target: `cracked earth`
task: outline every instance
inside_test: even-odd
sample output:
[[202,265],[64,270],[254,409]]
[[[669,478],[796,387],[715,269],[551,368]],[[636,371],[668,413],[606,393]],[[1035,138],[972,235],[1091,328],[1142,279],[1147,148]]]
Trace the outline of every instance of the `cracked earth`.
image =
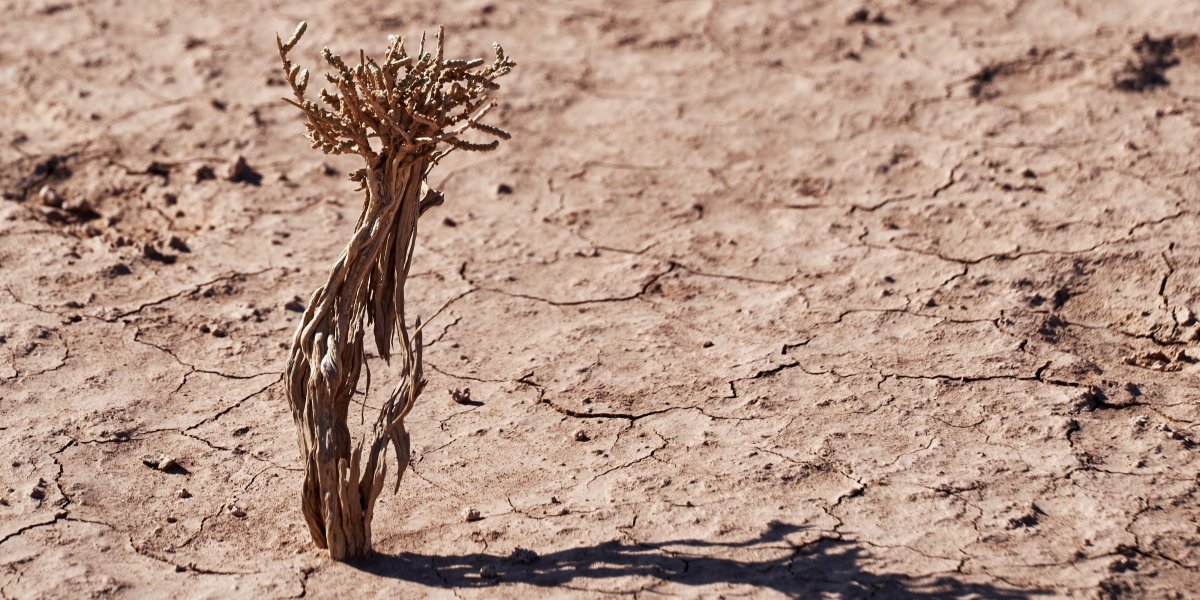
[[[1195,3],[1050,0],[843,3],[813,0],[622,2],[365,2],[353,13],[334,1],[126,3],[7,1],[0,33],[0,494],[0,598],[117,597],[730,597],[1184,598],[1200,586],[1200,203],[1200,43],[1191,32],[1200,12]],[[423,219],[409,298],[427,324],[428,389],[410,417],[414,461],[397,495],[383,495],[374,517],[375,557],[340,565],[313,548],[299,512],[300,464],[280,376],[299,313],[350,233],[360,202],[341,174],[354,165],[310,150],[277,69],[273,35],[310,21],[302,62],[316,65],[320,48],[380,50],[389,33],[414,34],[445,22],[453,54],[482,55],[496,39],[518,60],[495,120],[515,135],[497,154],[452,156],[432,178],[448,200]],[[373,390],[384,389],[395,373],[372,357]]]

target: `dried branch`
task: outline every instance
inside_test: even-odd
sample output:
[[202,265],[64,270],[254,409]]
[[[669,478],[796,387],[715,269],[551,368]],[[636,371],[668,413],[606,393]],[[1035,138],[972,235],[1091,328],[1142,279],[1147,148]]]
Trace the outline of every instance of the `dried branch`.
[[[405,326],[404,290],[416,241],[417,220],[425,211],[442,203],[443,196],[426,184],[429,169],[450,150],[484,151],[495,149],[499,141],[474,142],[460,138],[468,129],[506,140],[509,133],[479,121],[495,104],[489,93],[499,88],[495,81],[516,66],[496,44],[494,60],[444,60],[444,30],[439,27],[435,52],[424,51],[424,36],[416,56],[407,54],[403,38],[392,37],[381,64],[360,51],[358,64],[352,67],[326,47],[321,54],[332,71],[324,76],[332,88],[318,91],[318,102],[305,98],[311,76],[288,58],[307,28],[302,22],[286,42],[277,37],[278,54],[295,99],[284,99],[305,113],[306,130],[313,147],[329,154],[358,154],[366,165],[348,175],[364,193],[363,209],[350,242],[331,269],[327,282],[315,291],[295,335],[286,370],[286,390],[297,429],[305,473],[301,505],[313,539],[336,559],[365,555],[371,548],[370,529],[374,504],[383,487],[387,468],[383,455],[391,444],[398,464],[396,490],[410,458],[409,436],[403,422],[424,387],[420,319],[411,337]],[[365,362],[363,340],[369,323],[379,355],[390,362],[393,342],[398,342],[401,380],[382,405],[370,438],[353,445],[347,423],[348,408]]]

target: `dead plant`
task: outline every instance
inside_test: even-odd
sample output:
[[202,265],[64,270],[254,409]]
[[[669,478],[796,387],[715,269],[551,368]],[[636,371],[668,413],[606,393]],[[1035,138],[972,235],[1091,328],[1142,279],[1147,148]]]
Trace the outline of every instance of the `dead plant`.
[[[302,22],[286,42],[277,37],[280,59],[296,100],[284,99],[304,112],[311,145],[329,154],[357,154],[366,164],[348,176],[364,194],[363,208],[350,242],[334,264],[325,284],[315,290],[294,336],[286,372],[286,391],[298,433],[305,474],[301,505],[313,539],[335,559],[366,555],[371,549],[371,517],[386,476],[385,452],[390,442],[397,459],[396,491],[409,460],[409,436],[402,423],[423,389],[421,326],[419,317],[412,335],[406,327],[404,289],[414,250],[418,219],[426,210],[441,203],[444,197],[426,184],[430,169],[451,150],[490,151],[510,135],[479,120],[496,104],[489,94],[499,88],[495,81],[516,66],[496,44],[494,61],[444,59],[444,29],[439,29],[434,50],[426,53],[424,35],[416,55],[408,55],[403,39],[393,37],[381,63],[360,52],[358,64],[352,67],[326,47],[321,54],[333,71],[324,76],[333,89],[320,89],[319,103],[305,98],[310,75],[287,56],[307,29]],[[366,392],[370,389],[370,368],[365,369],[364,336],[369,323],[379,355],[390,363],[393,342],[397,340],[401,380],[382,405],[369,438],[354,443],[347,424],[348,410],[362,372],[366,370]],[[486,144],[466,141],[459,136],[472,129],[496,138]]]

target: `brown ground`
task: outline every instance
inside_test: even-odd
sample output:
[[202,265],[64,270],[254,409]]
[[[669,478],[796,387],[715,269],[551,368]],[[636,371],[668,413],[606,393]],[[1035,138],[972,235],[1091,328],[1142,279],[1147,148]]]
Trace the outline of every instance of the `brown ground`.
[[[0,595],[6,598],[113,596],[266,597],[583,596],[1185,597],[1200,587],[1200,403],[1200,210],[1200,43],[1191,38],[1200,4],[1175,1],[1032,0],[851,4],[810,0],[676,2],[359,2],[377,7],[348,13],[332,0],[249,8],[234,0],[175,2],[3,2],[0,50],[0,480]],[[279,376],[300,306],[345,242],[360,205],[340,172],[354,163],[323,158],[304,143],[298,112],[283,103],[272,35],[311,22],[300,56],[315,66],[319,47],[382,49],[388,33],[415,33],[446,22],[451,47],[476,56],[499,39],[519,62],[494,120],[515,134],[500,153],[456,156],[435,174],[448,202],[425,218],[410,297],[422,316],[454,300],[429,326],[430,385],[413,415],[414,463],[397,496],[384,495],[374,527],[378,557],[355,565],[334,564],[313,547],[299,513],[298,454]],[[465,387],[483,406],[453,404],[447,390]],[[142,463],[160,452],[179,461],[164,473]],[[228,165],[240,154],[254,171],[229,180]]]

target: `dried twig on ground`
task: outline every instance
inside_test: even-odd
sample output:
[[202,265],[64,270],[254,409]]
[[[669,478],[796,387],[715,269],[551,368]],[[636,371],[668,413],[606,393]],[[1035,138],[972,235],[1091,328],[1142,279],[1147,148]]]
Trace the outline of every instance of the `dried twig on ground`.
[[[442,195],[425,183],[430,169],[452,149],[483,151],[495,149],[500,140],[474,144],[459,137],[470,129],[504,140],[509,134],[479,121],[495,104],[489,93],[499,88],[495,82],[515,65],[496,44],[494,61],[444,59],[444,31],[439,29],[434,52],[426,52],[424,36],[417,54],[408,55],[403,39],[393,38],[381,63],[360,52],[358,64],[352,67],[327,48],[321,54],[334,72],[324,75],[333,88],[319,91],[320,103],[305,98],[310,74],[288,58],[307,27],[302,22],[288,41],[277,38],[280,59],[296,100],[286,99],[305,113],[307,133],[314,146],[329,154],[358,154],[366,165],[349,176],[365,194],[364,207],[350,242],[332,268],[327,282],[313,293],[294,338],[286,372],[286,390],[298,432],[304,466],[303,511],[314,541],[338,560],[370,552],[372,510],[386,478],[385,450],[390,442],[397,456],[396,490],[409,460],[409,437],[402,422],[423,389],[420,319],[412,336],[405,327],[404,288],[411,264],[419,216],[442,201]],[[370,438],[353,445],[347,424],[348,408],[365,363],[363,339],[370,323],[380,357],[391,359],[393,341],[398,339],[401,380],[382,405]]]

